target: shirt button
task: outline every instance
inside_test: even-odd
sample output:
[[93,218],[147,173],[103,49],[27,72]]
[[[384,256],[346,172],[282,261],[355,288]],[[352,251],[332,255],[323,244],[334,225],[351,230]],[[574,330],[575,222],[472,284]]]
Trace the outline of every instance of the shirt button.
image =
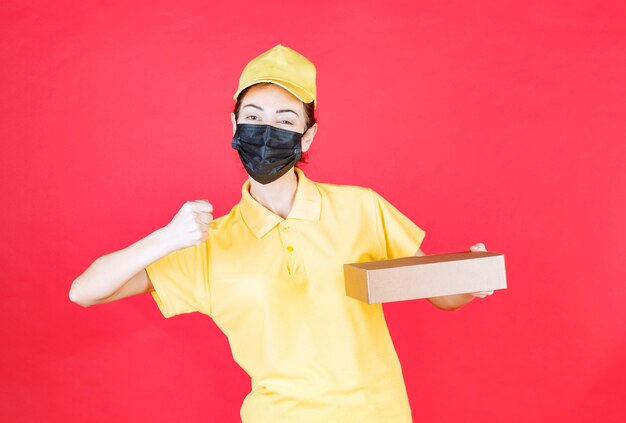
[[295,249],[291,246],[287,246],[287,250],[290,252],[291,252]]
[[288,226],[284,226],[283,229],[283,231],[286,231],[290,228]]

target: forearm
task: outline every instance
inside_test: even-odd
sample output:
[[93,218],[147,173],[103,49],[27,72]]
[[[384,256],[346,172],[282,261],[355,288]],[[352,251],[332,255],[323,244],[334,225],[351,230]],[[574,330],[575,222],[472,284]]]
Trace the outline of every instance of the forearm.
[[163,235],[163,230],[159,229],[131,245],[125,248],[97,258],[84,272],[73,281],[70,290],[70,297],[74,301],[83,304],[90,304],[108,297],[116,292],[132,277],[147,266],[170,252]]
[[470,294],[455,294],[451,295],[441,296],[428,298],[429,301],[436,307],[443,310],[449,311],[453,311],[463,306],[475,298],[475,297]]

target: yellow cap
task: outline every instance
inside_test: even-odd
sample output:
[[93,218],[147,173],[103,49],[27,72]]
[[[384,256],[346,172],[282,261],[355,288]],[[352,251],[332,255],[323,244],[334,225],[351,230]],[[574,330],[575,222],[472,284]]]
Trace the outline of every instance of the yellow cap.
[[233,97],[236,101],[240,93],[246,88],[256,83],[265,82],[275,83],[288,91],[307,104],[315,100],[314,109],[317,105],[316,94],[316,67],[307,58],[295,51],[285,46],[279,44],[251,60],[244,69],[240,77],[238,89]]

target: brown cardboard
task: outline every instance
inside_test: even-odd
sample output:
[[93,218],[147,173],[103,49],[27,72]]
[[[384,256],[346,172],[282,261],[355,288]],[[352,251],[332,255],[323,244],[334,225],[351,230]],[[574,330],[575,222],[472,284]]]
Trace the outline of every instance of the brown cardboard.
[[369,304],[408,300],[455,294],[502,289],[507,289],[504,255],[496,252],[477,252],[465,251],[461,252],[406,257],[393,259],[344,264],[344,275],[346,295]]

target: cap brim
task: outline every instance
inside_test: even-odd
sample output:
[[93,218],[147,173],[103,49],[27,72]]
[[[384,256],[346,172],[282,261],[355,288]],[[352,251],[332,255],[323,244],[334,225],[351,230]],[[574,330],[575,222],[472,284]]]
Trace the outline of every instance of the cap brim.
[[[238,96],[243,90],[253,85],[258,83],[265,82],[273,83],[280,86],[288,91],[296,97],[305,103],[309,103],[315,100],[312,94],[298,86],[295,85],[287,81],[275,79],[265,78],[254,80],[247,83],[239,88],[233,97],[234,100],[237,100]],[[314,108],[317,104],[317,101],[314,102]]]

